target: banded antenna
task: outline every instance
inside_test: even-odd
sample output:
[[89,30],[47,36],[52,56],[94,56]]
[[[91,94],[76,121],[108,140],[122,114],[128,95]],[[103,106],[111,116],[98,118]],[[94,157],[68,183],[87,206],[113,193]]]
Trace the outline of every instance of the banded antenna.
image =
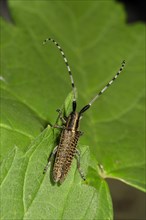
[[65,55],[65,54],[60,46],[55,40],[51,38],[48,38],[44,40],[43,43],[44,44],[45,44],[49,41],[53,42],[57,47],[60,51],[61,53],[67,68],[70,78],[73,91],[73,103],[72,101],[73,112],[75,112],[76,108],[76,91],[74,82],[72,73],[69,66],[68,61]]
[[88,109],[90,108],[90,107],[95,101],[97,99],[102,95],[111,84],[115,81],[122,71],[125,65],[125,59],[122,63],[122,64],[119,70],[116,74],[112,79],[113,80],[110,80],[108,84],[94,97],[88,104],[81,109],[79,113],[80,115]]

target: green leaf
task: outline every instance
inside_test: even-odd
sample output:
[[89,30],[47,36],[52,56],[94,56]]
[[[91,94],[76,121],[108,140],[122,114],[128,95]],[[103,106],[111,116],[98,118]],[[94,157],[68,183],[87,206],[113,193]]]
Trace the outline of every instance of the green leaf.
[[[2,72],[0,77],[1,85],[1,161],[2,178],[1,193],[3,201],[2,208],[2,219],[34,219],[38,218],[45,219],[67,218],[82,219],[113,219],[111,199],[105,178],[116,178],[145,192],[144,126],[144,71],[145,62],[144,58],[145,26],[140,23],[129,25],[125,23],[125,15],[122,5],[118,4],[113,1],[28,1],[18,1],[10,0],[9,5],[14,24],[9,24],[1,19],[1,50],[2,54],[1,65]],[[58,50],[52,43],[43,46],[42,41],[48,37],[52,37],[61,45],[68,59],[78,91],[78,101],[77,106],[79,110],[94,97],[114,75],[119,68],[123,59],[126,59],[126,66],[121,75],[116,81],[85,114],[81,122],[81,129],[84,133],[80,140],[80,148],[82,153],[81,164],[87,174],[87,185],[83,184],[76,169],[75,161],[65,182],[59,187],[50,182],[49,170],[44,177],[42,171],[47,161],[47,157],[57,142],[58,132],[52,133],[52,129],[47,128],[43,131],[47,124],[54,124],[57,117],[56,109],[61,107],[67,95],[71,90],[70,82],[66,67]],[[65,111],[68,115],[71,110],[71,94],[65,102]],[[91,158],[87,164],[89,153]]]
[[[104,180],[98,180],[99,194],[94,188],[83,183],[76,168],[76,160],[73,161],[73,165],[69,173],[65,182],[60,186],[52,184],[50,180],[50,176],[51,172],[49,167],[49,169],[45,176],[43,173],[44,166],[47,161],[48,154],[49,154],[54,146],[54,134],[52,129],[48,127],[34,140],[29,149],[24,155],[17,147],[8,155],[7,159],[3,161],[1,168],[1,198],[3,202],[1,206],[1,213],[2,219],[8,219],[11,215],[11,219],[77,219],[97,219],[97,216],[111,216],[111,211],[108,207],[111,202],[110,197],[101,204],[100,197],[104,198],[109,197],[108,187]],[[85,145],[82,149],[82,160],[84,171],[87,170],[89,154],[89,150]],[[106,203],[107,203],[105,210],[102,209]]]
[[20,147],[24,151],[26,151],[28,146],[31,140],[32,141],[37,134],[38,135],[43,128],[44,121],[40,118],[30,109],[22,101],[15,97],[15,95],[11,94],[11,91],[7,91],[6,88],[1,88],[1,132],[1,139],[2,149],[1,156],[2,158],[12,149],[16,146]]

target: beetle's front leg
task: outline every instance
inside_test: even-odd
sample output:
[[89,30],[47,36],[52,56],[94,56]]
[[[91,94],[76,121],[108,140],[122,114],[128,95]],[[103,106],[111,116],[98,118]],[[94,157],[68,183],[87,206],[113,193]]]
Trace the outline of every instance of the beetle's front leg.
[[[63,117],[63,114],[61,110],[59,109],[55,110],[59,113],[57,120],[55,124],[56,125],[52,125],[52,128],[56,128],[63,129],[65,128],[66,121],[66,118]],[[58,120],[59,118],[61,120],[63,125],[59,125],[57,124]]]
[[58,118],[63,122],[61,123],[66,124],[66,119],[67,118],[63,117],[63,113],[61,109],[60,109],[55,110],[59,113]]
[[55,128],[64,129],[66,127],[63,125],[61,126],[56,124],[51,126],[53,127],[51,128]]

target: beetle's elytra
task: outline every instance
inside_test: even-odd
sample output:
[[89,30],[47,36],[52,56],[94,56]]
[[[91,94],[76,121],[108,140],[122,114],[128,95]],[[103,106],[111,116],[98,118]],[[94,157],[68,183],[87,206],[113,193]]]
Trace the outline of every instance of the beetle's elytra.
[[119,70],[109,83],[86,105],[78,112],[76,112],[76,95],[74,82],[73,78],[68,62],[64,53],[60,46],[55,40],[51,38],[47,38],[43,43],[44,44],[49,41],[53,42],[57,47],[60,51],[61,53],[67,68],[69,75],[70,75],[71,83],[73,91],[72,112],[68,116],[64,118],[62,113],[61,110],[58,110],[59,114],[59,117],[62,122],[62,126],[55,125],[52,127],[62,129],[59,143],[58,144],[50,155],[48,159],[48,161],[47,165],[44,170],[44,174],[45,173],[54,155],[55,159],[53,167],[53,178],[54,182],[57,182],[62,183],[65,179],[71,166],[74,156],[78,157],[77,158],[77,166],[82,179],[86,180],[85,179],[83,172],[81,171],[80,164],[80,154],[77,148],[77,145],[79,138],[82,134],[82,133],[79,129],[79,123],[82,116],[85,111],[90,108],[90,107],[97,98],[104,93],[104,92],[115,80],[119,75],[123,69],[125,65],[125,61],[123,61],[121,66]]

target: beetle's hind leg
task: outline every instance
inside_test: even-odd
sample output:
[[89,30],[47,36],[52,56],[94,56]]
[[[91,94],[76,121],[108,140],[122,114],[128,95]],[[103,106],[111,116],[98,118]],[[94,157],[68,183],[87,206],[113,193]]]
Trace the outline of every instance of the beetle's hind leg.
[[43,174],[45,174],[51,162],[57,151],[58,145],[57,145],[50,154],[48,160],[48,162],[45,168],[44,169]]
[[80,153],[78,149],[76,149],[76,153],[77,165],[78,170],[81,177],[84,181],[86,180],[85,176],[80,166]]

